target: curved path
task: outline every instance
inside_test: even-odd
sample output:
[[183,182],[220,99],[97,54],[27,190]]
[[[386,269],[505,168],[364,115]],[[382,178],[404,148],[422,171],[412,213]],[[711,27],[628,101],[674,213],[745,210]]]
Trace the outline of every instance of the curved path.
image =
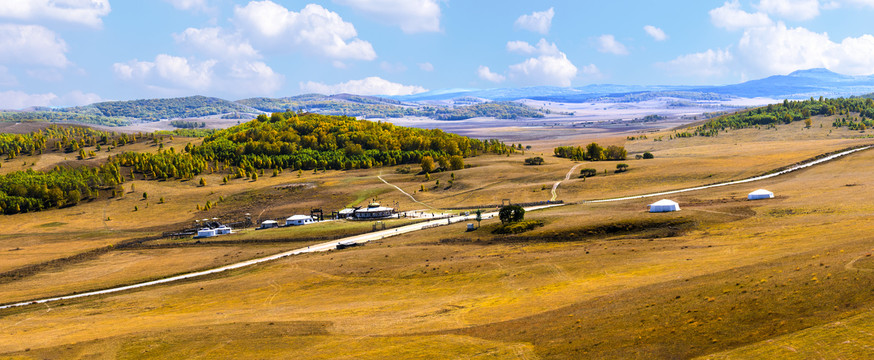
[[557,195],[556,191],[558,187],[561,183],[563,181],[568,181],[573,174],[575,170],[583,164],[576,164],[570,169],[563,180],[557,182],[553,185],[551,193],[552,195],[550,201],[555,201],[557,197]]
[[[212,269],[196,272],[130,285],[63,296],[33,300],[4,305],[0,305],[0,310],[29,305],[114,293],[204,276],[263,263],[294,255],[332,250],[340,243],[355,243],[359,244],[438,226],[465,221],[474,220],[476,215],[448,217],[444,223],[443,219],[409,225],[403,227],[354,236],[288,251],[273,255],[232,264]],[[658,196],[763,180],[802,169],[838,158],[853,153],[871,148],[871,146],[864,147],[842,152],[771,174],[736,181],[656,193],[616,198],[587,201],[593,203],[619,201]],[[563,205],[562,203],[529,207],[525,211],[531,211]],[[483,218],[490,218],[496,216],[497,212],[483,213]]]
[[416,199],[410,194],[403,190],[399,187],[386,181],[386,180],[382,178],[382,174],[380,173],[377,177],[383,182],[386,184],[391,186],[395,188],[402,193],[407,196],[413,201],[416,203],[423,205],[433,210],[437,210],[435,208]]

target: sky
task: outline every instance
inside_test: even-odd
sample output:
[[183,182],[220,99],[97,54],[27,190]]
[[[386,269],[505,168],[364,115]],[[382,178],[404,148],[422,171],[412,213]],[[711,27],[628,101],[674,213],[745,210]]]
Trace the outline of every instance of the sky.
[[31,106],[75,106],[101,101],[203,95],[234,100],[260,96],[281,97],[307,93],[355,93],[365,95],[405,95],[444,89],[544,86],[582,86],[593,84],[658,85],[714,85],[735,83],[812,68],[824,68],[847,75],[874,75],[873,0],[821,0],[637,1],[405,0],[336,0],[314,1],[268,0],[0,0],[0,108],[15,109]]

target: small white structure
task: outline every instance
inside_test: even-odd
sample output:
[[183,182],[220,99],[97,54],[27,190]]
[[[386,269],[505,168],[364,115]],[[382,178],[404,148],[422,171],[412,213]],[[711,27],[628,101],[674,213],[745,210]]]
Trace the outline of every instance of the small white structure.
[[266,220],[261,223],[260,229],[267,229],[274,228],[278,228],[278,222],[274,220]]
[[380,203],[370,203],[367,208],[360,209],[354,210],[353,217],[360,219],[373,219],[390,217],[393,214],[394,210],[393,208],[380,206]]
[[217,235],[215,230],[213,229],[206,228],[199,230],[196,237],[199,238],[214,237]]
[[223,225],[213,230],[216,232],[216,235],[222,235],[231,234],[231,228],[225,225]]
[[671,200],[663,199],[649,205],[649,212],[653,213],[658,212],[671,212],[680,210],[679,204]]
[[763,189],[758,189],[748,194],[748,200],[752,200],[767,199],[774,198],[774,193],[770,191]]
[[286,226],[296,226],[309,224],[314,223],[312,216],[306,215],[294,215],[286,219]]

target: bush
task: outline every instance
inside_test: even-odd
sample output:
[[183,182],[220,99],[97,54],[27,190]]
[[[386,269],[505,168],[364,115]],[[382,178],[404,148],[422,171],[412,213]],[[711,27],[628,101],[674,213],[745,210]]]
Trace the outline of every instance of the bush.
[[531,158],[526,158],[523,162],[527,165],[540,165],[544,164],[544,159],[541,157],[533,157]]
[[585,168],[580,171],[581,178],[582,177],[592,177],[596,175],[597,174],[597,170],[592,168]]
[[629,167],[628,164],[622,163],[620,163],[616,165],[616,171],[617,173],[627,171],[628,167]]
[[535,228],[540,227],[544,225],[543,221],[539,220],[530,220],[526,221],[522,221],[505,224],[499,227],[492,231],[492,233],[497,234],[516,234],[534,229]]
[[653,159],[654,157],[654,155],[652,153],[648,152],[644,152],[642,158],[645,159]]

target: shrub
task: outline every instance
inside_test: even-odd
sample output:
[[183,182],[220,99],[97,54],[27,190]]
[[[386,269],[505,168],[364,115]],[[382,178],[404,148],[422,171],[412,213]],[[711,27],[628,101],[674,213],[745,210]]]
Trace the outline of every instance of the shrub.
[[518,222],[524,220],[524,216],[525,212],[524,208],[518,205],[509,205],[501,208],[499,212],[499,218],[502,223],[509,223]]
[[522,221],[505,224],[499,227],[492,231],[492,233],[497,234],[516,234],[531,230],[535,228],[540,227],[544,225],[543,221],[539,220],[529,220],[525,221]]
[[541,157],[533,157],[531,158],[526,158],[523,162],[527,165],[540,165],[544,164],[544,159]]
[[581,178],[582,177],[592,177],[596,175],[597,174],[597,170],[592,168],[585,168],[580,171]]
[[629,167],[628,164],[622,163],[620,163],[616,165],[616,172],[622,172],[627,171],[628,167]]
[[653,159],[654,157],[654,155],[652,153],[648,152],[644,152],[642,158],[645,159]]

